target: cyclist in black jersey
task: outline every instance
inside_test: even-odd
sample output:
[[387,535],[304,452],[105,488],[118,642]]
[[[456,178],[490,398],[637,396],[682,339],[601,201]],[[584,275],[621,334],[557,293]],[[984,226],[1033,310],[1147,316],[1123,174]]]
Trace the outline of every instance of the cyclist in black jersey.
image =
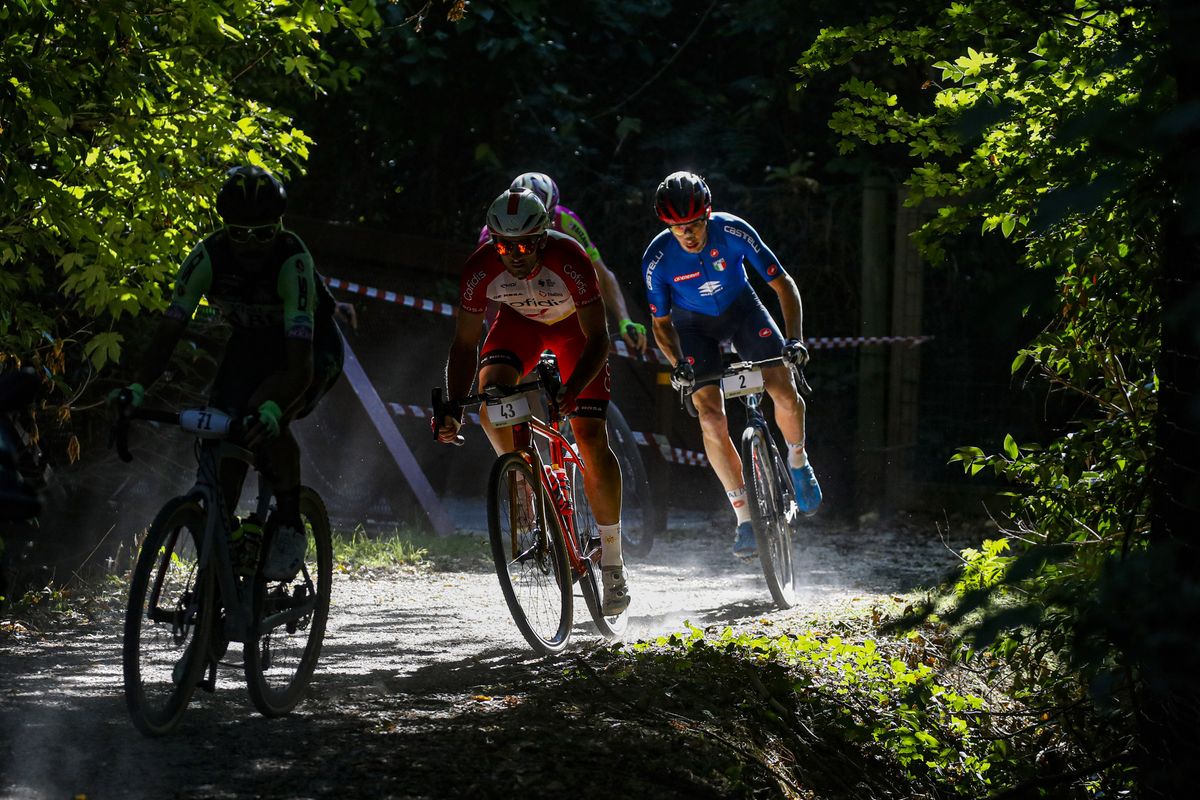
[[[271,580],[290,580],[301,564],[305,542],[299,515],[300,451],[287,424],[310,413],[341,373],[345,348],[333,318],[336,303],[315,269],[311,255],[298,235],[282,227],[287,195],[282,184],[264,169],[241,165],[230,170],[217,196],[217,210],[225,225],[199,242],[180,267],[171,301],[141,361],[136,382],[127,387],[134,405],[140,405],[146,390],[163,372],[203,296],[234,326],[208,399],[211,406],[248,419],[243,444],[259,450],[261,465],[275,489],[277,504],[275,518],[267,523],[277,528],[263,574]],[[222,464],[222,488],[233,512],[245,477],[245,464]]]

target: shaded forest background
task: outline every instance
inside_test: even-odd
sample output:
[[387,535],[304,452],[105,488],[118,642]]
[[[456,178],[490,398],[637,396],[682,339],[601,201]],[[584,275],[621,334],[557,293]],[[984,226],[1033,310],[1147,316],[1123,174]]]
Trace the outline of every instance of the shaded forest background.
[[[1184,796],[1183,765],[1195,764],[1200,601],[1195,523],[1200,494],[1200,291],[1199,10],[1185,0],[1019,0],[1015,2],[621,2],[269,3],[235,0],[178,3],[147,9],[116,0],[64,3],[18,0],[0,9],[5,82],[1,84],[0,357],[39,368],[49,384],[37,424],[54,454],[68,463],[101,441],[103,396],[122,381],[186,246],[216,223],[210,201],[225,166],[250,160],[285,175],[296,214],[378,230],[471,242],[488,201],[518,172],[536,168],[557,178],[566,203],[582,214],[636,307],[637,258],[657,226],[648,213],[652,188],[666,172],[691,167],[710,178],[719,206],[746,215],[796,273],[806,298],[809,335],[844,335],[858,317],[859,199],[867,177],[903,182],[913,204],[929,215],[915,240],[928,262],[926,331],[938,337],[924,368],[947,382],[924,395],[928,406],[948,397],[940,429],[919,450],[1004,484],[1013,498],[999,537],[965,556],[963,574],[915,623],[952,625],[952,656],[1004,684],[1029,721],[1024,752],[1054,754],[1032,764],[969,732],[975,716],[950,717],[952,730],[906,767],[936,781],[950,761],[984,784],[1056,796]],[[924,712],[937,694],[930,692],[900,701]],[[954,761],[974,741],[970,766]]]

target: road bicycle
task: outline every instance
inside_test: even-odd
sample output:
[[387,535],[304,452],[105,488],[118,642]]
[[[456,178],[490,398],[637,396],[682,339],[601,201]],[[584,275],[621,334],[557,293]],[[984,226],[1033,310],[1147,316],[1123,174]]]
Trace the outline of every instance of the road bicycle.
[[[229,459],[256,467],[255,453],[234,443],[241,428],[241,421],[212,408],[193,408],[175,412],[134,408],[126,392],[120,397],[112,439],[123,462],[133,460],[128,447],[129,425],[134,419],[178,427],[195,437],[196,485],[163,505],[146,532],[131,578],[123,639],[124,696],[134,725],[146,736],[169,733],[178,723],[197,686],[215,692],[217,671],[231,641],[243,644],[243,670],[250,698],[258,711],[268,717],[285,715],[298,704],[316,667],[328,618],[332,572],[332,547],[327,513],[320,495],[305,486],[300,489],[300,512],[309,544],[299,572],[288,581],[268,580],[262,573],[262,563],[270,549],[274,526],[265,525],[261,541],[254,542],[256,527],[238,526],[220,488],[218,466]],[[271,514],[271,484],[260,471],[256,509],[248,519],[267,520]],[[247,531],[234,542],[234,531]]]
[[[730,364],[721,372],[720,385],[725,400],[741,397],[746,410],[746,425],[739,440],[742,469],[761,566],[772,598],[782,608],[791,608],[796,602],[794,552],[793,539],[800,516],[791,475],[761,409],[764,386],[762,369],[789,363],[780,357],[756,361],[743,361]],[[802,394],[809,395],[811,390],[801,370],[790,364]],[[685,388],[680,391],[685,405],[693,416],[697,414],[691,400],[691,389]]]
[[[562,652],[569,640],[573,621],[574,585],[578,584],[595,625],[606,639],[622,636],[628,624],[628,611],[615,616],[603,615],[600,560],[601,540],[583,486],[586,465],[561,429],[571,415],[561,415],[553,400],[561,384],[554,358],[545,354],[536,369],[537,379],[510,387],[491,387],[460,402],[465,409],[486,403],[493,426],[512,428],[515,450],[498,456],[490,472],[487,499],[490,546],[501,589],[516,625],[533,650],[546,655]],[[549,412],[545,421],[532,413],[527,392],[542,391]],[[433,391],[434,419],[441,419],[448,411],[441,387]],[[547,441],[543,447],[536,436]]]

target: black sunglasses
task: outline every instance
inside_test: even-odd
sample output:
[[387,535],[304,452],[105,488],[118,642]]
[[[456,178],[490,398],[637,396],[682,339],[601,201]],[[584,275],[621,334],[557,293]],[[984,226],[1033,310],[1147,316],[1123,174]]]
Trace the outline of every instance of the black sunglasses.
[[225,225],[225,227],[231,240],[238,243],[266,243],[275,238],[279,229],[278,223],[273,223],[269,225],[253,226]]

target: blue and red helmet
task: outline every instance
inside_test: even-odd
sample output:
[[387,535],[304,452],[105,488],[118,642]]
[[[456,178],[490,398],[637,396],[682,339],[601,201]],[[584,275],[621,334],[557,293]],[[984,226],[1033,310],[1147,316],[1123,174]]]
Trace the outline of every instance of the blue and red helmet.
[[668,175],[657,187],[655,198],[654,209],[658,218],[669,225],[681,224],[705,217],[710,213],[712,204],[711,192],[702,177],[692,172],[680,171]]

